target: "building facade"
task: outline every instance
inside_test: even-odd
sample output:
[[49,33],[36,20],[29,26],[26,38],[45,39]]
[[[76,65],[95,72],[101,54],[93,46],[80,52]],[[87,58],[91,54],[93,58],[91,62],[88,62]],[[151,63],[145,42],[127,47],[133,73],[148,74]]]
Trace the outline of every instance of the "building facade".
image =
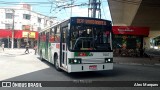
[[143,56],[144,49],[146,49],[146,43],[145,38],[147,38],[149,34],[149,27],[141,27],[125,26],[114,26],[112,27],[113,33],[113,43],[114,55],[117,56]]
[[[54,18],[52,18],[48,16],[43,15],[39,13],[32,11],[32,7],[30,5],[26,4],[21,4],[19,5],[14,7],[0,8],[0,18],[1,16],[0,23],[0,46],[2,42],[4,42],[7,49],[7,47],[9,48],[14,46],[14,48],[23,48],[25,46],[26,42],[29,42],[31,48],[32,47],[35,45],[35,44],[38,38],[38,32],[42,29],[51,25],[54,23]],[[13,45],[12,43],[13,41]]]

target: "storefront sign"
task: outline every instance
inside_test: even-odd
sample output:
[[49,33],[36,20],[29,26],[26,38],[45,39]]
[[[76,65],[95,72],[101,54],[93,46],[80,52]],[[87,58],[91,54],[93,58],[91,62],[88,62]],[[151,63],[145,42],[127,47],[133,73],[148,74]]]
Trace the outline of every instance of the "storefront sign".
[[118,34],[131,35],[137,35],[148,36],[149,34],[149,27],[135,27],[121,26],[114,26],[112,27],[113,31],[114,34]]
[[120,32],[133,32],[135,30],[131,29],[121,29],[121,28],[117,30]]
[[29,32],[23,31],[22,36],[23,37],[35,38],[35,32]]
[[23,25],[22,28],[24,30],[30,30],[30,25]]
[[28,4],[23,4],[23,9],[31,10],[31,6]]

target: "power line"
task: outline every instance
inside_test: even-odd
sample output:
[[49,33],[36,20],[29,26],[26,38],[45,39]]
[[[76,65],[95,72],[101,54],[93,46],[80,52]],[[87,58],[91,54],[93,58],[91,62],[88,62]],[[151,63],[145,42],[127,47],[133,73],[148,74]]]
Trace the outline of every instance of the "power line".
[[67,16],[68,16],[66,9],[64,9]]

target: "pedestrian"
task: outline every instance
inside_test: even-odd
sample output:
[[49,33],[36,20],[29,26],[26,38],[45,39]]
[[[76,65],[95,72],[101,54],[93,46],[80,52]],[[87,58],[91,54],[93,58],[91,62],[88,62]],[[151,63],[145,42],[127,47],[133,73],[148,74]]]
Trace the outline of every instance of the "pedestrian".
[[4,51],[4,47],[5,45],[3,41],[1,46],[3,51]]
[[[29,43],[27,43],[25,47],[26,48],[25,52],[27,55],[29,52]],[[26,53],[26,52],[27,52],[28,53]]]
[[36,56],[37,50],[37,45],[34,46],[35,54]]

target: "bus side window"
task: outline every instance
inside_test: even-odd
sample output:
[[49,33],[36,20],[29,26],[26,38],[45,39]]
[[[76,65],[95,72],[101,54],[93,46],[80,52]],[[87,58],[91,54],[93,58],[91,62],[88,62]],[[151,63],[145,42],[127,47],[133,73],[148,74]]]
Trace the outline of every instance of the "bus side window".
[[54,34],[52,32],[49,37],[49,42],[53,43],[54,41]]
[[62,31],[63,37],[63,38],[62,42],[65,43],[66,43],[66,34],[67,28],[62,28],[63,32]]

